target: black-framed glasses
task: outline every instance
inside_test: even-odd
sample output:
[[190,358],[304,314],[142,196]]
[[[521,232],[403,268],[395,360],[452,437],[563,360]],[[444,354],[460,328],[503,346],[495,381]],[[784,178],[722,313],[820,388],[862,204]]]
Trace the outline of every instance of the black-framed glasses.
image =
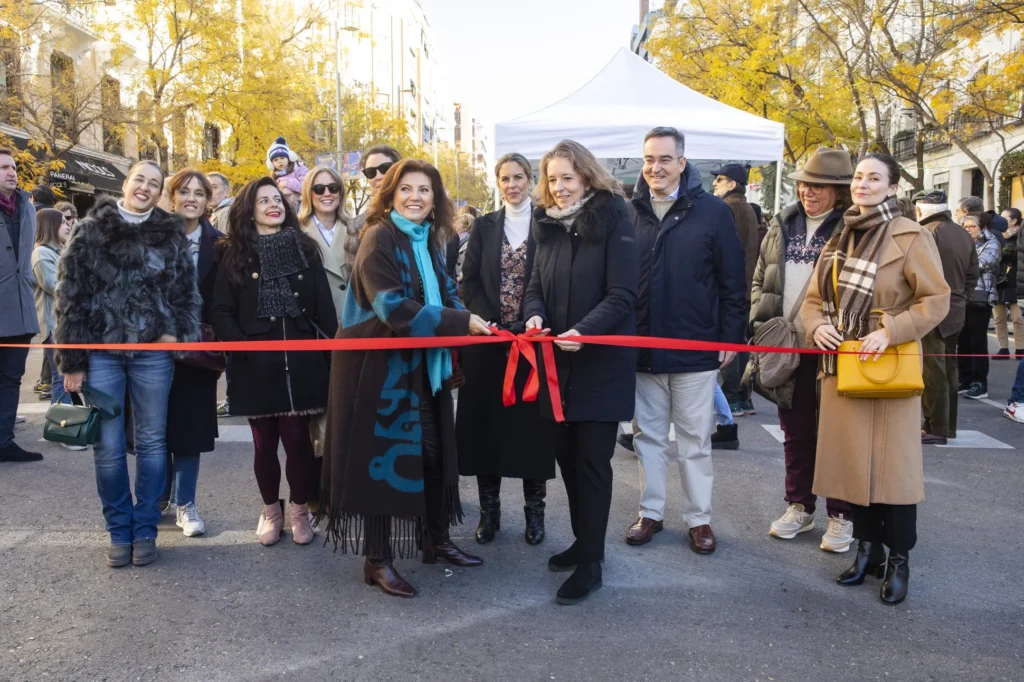
[[387,162],[375,167],[366,168],[362,170],[363,175],[368,179],[374,179],[379,172],[383,177],[394,164],[394,162]]
[[338,183],[331,183],[327,184],[314,184],[311,189],[314,194],[321,197],[325,192],[325,191],[336,195],[340,193],[341,187]]

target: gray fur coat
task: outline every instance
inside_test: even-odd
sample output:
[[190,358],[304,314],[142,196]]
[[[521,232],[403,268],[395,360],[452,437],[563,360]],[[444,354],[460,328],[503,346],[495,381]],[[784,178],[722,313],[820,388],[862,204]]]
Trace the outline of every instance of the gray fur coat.
[[[141,224],[131,224],[122,219],[114,199],[101,199],[83,222],[76,228],[59,261],[56,297],[57,343],[150,343],[166,333],[184,342],[200,340],[200,313],[202,302],[197,285],[195,267],[181,219],[155,207],[150,218]],[[63,374],[87,370],[89,352],[77,350],[58,351],[58,367]]]

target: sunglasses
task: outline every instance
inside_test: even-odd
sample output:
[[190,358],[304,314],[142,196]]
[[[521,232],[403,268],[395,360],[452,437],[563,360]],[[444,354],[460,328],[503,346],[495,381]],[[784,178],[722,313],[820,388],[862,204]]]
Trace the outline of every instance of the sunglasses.
[[325,192],[325,191],[331,194],[339,194],[341,187],[338,183],[331,183],[327,184],[314,184],[311,189],[314,194],[321,197]]
[[363,175],[368,179],[374,179],[379,172],[383,177],[394,164],[394,162],[387,162],[375,167],[366,168],[362,170]]

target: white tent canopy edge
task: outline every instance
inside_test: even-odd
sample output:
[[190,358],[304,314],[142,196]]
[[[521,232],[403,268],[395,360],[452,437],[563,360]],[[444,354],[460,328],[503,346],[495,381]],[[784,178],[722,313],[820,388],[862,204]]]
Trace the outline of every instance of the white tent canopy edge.
[[[784,125],[731,107],[694,91],[670,77],[625,48],[620,48],[608,63],[589,81],[573,93],[545,108],[495,125],[495,155],[517,152],[531,159],[539,159],[559,141],[568,138],[583,144],[598,158],[639,157],[645,134],[653,127],[673,126],[685,133],[687,158],[704,160],[743,159],[755,165],[782,160],[784,144]],[[780,183],[776,177],[776,212],[778,208]],[[781,176],[781,162],[776,173]]]

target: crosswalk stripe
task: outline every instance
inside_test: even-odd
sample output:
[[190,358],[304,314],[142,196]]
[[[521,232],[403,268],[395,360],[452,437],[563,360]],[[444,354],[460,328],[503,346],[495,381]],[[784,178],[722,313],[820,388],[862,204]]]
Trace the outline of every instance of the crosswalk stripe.
[[[1014,447],[977,431],[971,430],[962,430],[957,432],[957,438],[949,441],[947,445],[936,446],[941,448],[1000,449],[1015,449]],[[763,424],[763,428],[776,440],[780,443],[784,443],[784,433],[779,425]]]

